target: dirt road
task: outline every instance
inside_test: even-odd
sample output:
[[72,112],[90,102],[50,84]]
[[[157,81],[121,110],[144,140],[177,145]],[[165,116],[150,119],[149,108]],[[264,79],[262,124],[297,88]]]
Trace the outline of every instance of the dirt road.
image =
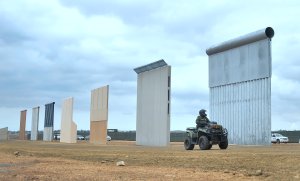
[[[217,146],[213,146],[212,150],[202,151],[197,147],[192,151],[185,151],[182,143],[173,143],[167,148],[136,146],[134,142],[116,141],[112,141],[105,145],[95,145],[82,141],[76,144],[66,144],[57,142],[27,141],[7,141],[5,142],[0,142],[0,180],[300,180],[300,144],[284,144],[268,146],[239,146],[229,145],[228,150],[220,150]],[[116,166],[117,161],[124,161],[126,166]]]

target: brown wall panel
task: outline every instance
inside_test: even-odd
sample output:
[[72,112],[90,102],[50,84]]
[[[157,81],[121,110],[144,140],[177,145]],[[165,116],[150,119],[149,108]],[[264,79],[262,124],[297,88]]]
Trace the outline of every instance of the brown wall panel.
[[20,117],[20,124],[19,139],[22,140],[26,140],[25,128],[26,126],[26,116],[27,110],[23,110],[22,112],[21,110]]

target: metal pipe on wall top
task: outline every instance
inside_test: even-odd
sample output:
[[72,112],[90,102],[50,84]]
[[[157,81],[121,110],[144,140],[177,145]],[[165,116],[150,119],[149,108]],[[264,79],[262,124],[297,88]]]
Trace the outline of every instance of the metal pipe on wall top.
[[215,45],[207,49],[206,52],[207,55],[210,55],[225,51],[231,49],[247,44],[258,41],[264,39],[268,38],[270,39],[274,36],[274,32],[273,28],[269,27],[268,27],[261,30],[256,31],[233,39],[229,40],[217,45]]

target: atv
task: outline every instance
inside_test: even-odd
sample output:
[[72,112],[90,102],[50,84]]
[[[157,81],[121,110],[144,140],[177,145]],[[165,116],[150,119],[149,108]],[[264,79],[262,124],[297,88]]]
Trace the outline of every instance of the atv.
[[184,146],[186,150],[193,150],[195,145],[199,145],[200,150],[207,150],[211,149],[213,144],[218,144],[220,149],[227,149],[228,145],[228,141],[227,136],[228,134],[227,129],[222,127],[223,126],[216,123],[218,122],[211,122],[207,124],[202,126],[197,129],[194,127],[188,127],[186,130],[187,135],[184,141]]

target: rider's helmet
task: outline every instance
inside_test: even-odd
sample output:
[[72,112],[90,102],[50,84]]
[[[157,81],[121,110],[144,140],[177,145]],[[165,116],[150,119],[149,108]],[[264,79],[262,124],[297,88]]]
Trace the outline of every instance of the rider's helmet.
[[205,109],[201,109],[199,112],[199,115],[202,117],[206,117],[207,116],[206,111]]

